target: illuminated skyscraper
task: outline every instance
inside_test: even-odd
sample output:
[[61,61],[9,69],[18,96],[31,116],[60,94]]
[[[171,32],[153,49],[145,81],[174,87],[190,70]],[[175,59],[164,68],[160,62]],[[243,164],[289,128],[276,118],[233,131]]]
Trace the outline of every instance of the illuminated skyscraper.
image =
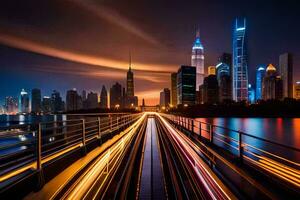
[[19,102],[20,108],[20,112],[23,113],[29,113],[29,96],[27,92],[23,89],[22,90],[20,94],[20,104]]
[[160,106],[163,107],[169,107],[170,103],[170,90],[168,88],[164,88],[163,91],[160,92]]
[[262,89],[263,87],[262,94],[264,100],[274,99],[281,100],[283,97],[283,82],[280,76],[277,76],[276,68],[271,64],[270,63],[266,69],[266,74],[263,80]]
[[196,67],[192,66],[181,66],[178,71],[177,76],[177,97],[178,97],[177,101],[178,105],[184,105],[182,106],[189,105],[193,105],[195,104],[196,96]]
[[62,99],[62,97],[61,97],[59,92],[55,90],[54,89],[51,95],[52,112],[53,111],[55,113],[64,111],[64,103]]
[[196,89],[198,90],[200,85],[204,84],[203,83],[204,77],[205,76],[204,71],[204,49],[202,44],[200,40],[200,35],[199,31],[197,31],[196,36],[192,49],[191,62],[191,66],[197,67],[196,68]]
[[171,105],[176,107],[177,105],[177,73],[172,73],[171,76]]
[[260,65],[257,67],[256,74],[256,100],[261,100],[262,98],[262,83],[265,76],[266,68],[266,66],[264,65]]
[[234,21],[233,40],[233,68],[232,72],[233,82],[233,100],[238,101],[247,101],[248,99],[248,78],[247,53],[246,30],[246,19],[237,19]]
[[283,97],[293,98],[293,64],[292,55],[288,53],[286,53],[279,56],[279,74],[281,77],[283,81]]
[[111,87],[110,92],[110,107],[111,109],[115,108],[117,109],[121,107],[122,103],[122,86],[117,82]]
[[216,72],[219,88],[219,101],[222,102],[230,100],[232,100],[232,80],[231,76],[232,62],[232,55],[228,53],[223,53],[219,58],[219,62],[216,66]]
[[254,87],[250,84],[248,86],[248,99],[249,103],[254,104],[255,102],[255,91]]

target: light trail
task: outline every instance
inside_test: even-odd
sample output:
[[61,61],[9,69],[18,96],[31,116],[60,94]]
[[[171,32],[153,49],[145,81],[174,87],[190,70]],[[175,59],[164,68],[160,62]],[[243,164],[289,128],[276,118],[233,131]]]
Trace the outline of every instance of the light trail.
[[158,114],[156,114],[160,119],[163,123],[163,124],[168,130],[170,135],[173,139],[180,149],[182,154],[184,155],[186,159],[190,164],[193,168],[196,175],[197,173],[197,178],[203,185],[212,199],[235,199],[234,195],[230,192],[227,188],[217,177],[201,159],[198,155],[192,147],[191,149],[190,143],[191,141],[186,140],[185,136],[181,133],[180,132],[175,130],[165,119]]
[[[104,174],[105,176],[101,183],[98,187],[96,194],[103,189],[104,184],[108,179],[112,169],[119,163],[123,155],[125,148],[129,146],[133,137],[137,133],[137,129],[143,122],[146,116],[145,112],[132,126],[133,128],[128,131],[130,132],[123,132],[121,138],[123,139],[112,139],[114,144],[99,157],[94,163],[76,182],[65,194],[64,199],[85,199],[91,191],[95,186],[95,185]],[[115,161],[111,166],[112,161]]]

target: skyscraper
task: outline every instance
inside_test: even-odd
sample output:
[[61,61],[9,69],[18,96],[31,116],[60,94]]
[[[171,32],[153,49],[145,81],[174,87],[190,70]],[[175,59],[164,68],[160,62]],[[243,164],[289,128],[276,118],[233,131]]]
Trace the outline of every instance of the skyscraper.
[[98,95],[97,93],[89,92],[87,96],[87,101],[86,99],[87,103],[87,109],[94,109],[98,108]]
[[52,109],[52,111],[56,113],[56,112],[60,112],[64,111],[64,102],[62,101],[62,97],[61,97],[59,92],[55,90],[54,89],[51,95]]
[[171,106],[175,106],[176,108],[177,104],[177,73],[172,73],[171,76]]
[[247,101],[248,99],[248,75],[247,56],[247,52],[246,23],[246,19],[237,19],[234,21],[233,40],[233,68],[232,72],[233,82],[233,100],[238,101]]
[[44,96],[42,102],[42,109],[44,113],[48,113],[52,112],[52,105],[51,98],[48,96]]
[[131,56],[130,54],[129,69],[127,73],[127,97],[133,97],[134,95],[134,79],[133,75],[134,76],[132,71],[131,70]]
[[284,98],[288,97],[289,98],[293,98],[293,61],[292,56],[290,53],[286,53],[279,56],[279,74],[281,77],[283,81],[283,96]]
[[104,109],[108,108],[108,102],[107,91],[104,85],[103,85],[101,90],[100,101],[100,106],[103,110]]
[[40,113],[41,111],[41,90],[36,88],[34,89],[32,89],[31,94],[31,111],[34,113]]
[[266,74],[263,80],[262,89],[263,87],[263,99],[265,100],[274,99],[281,100],[283,96],[283,82],[279,75],[277,77],[276,68],[271,64],[270,63],[266,69]]
[[193,105],[195,104],[196,96],[196,67],[190,66],[181,66],[178,71],[177,76],[177,100],[178,104],[184,105]]
[[170,103],[170,90],[168,88],[164,88],[163,91],[160,92],[160,106],[163,107],[169,107]]
[[216,75],[209,75],[209,76],[204,78],[203,89],[203,102],[209,104],[214,104],[218,103],[219,99],[219,93],[218,95],[219,90],[218,85],[218,81]]
[[71,89],[73,90],[69,90],[67,91],[66,100],[66,110],[69,111],[74,111],[78,110],[82,108],[81,106],[82,102],[81,96],[77,93],[76,89]]
[[262,85],[264,77],[265,77],[266,67],[265,65],[259,65],[256,70],[256,100],[261,100],[262,98]]
[[232,100],[232,80],[231,76],[232,64],[231,65],[232,59],[232,55],[228,53],[224,53],[219,57],[218,61],[220,62],[216,65],[216,72],[219,88],[219,101],[222,102],[230,100]]
[[110,92],[110,108],[119,108],[122,104],[122,86],[117,82],[111,87]]
[[22,90],[20,94],[20,104],[19,102],[20,108],[20,112],[23,113],[29,113],[29,96],[27,92],[23,89]]
[[82,101],[86,101],[87,99],[87,94],[85,90],[82,90],[82,96],[81,94],[82,100]]
[[204,76],[205,76],[204,67],[204,48],[200,40],[200,33],[198,30],[196,33],[196,37],[192,48],[191,63],[192,66],[196,67],[196,87],[198,91],[199,86],[203,84]]

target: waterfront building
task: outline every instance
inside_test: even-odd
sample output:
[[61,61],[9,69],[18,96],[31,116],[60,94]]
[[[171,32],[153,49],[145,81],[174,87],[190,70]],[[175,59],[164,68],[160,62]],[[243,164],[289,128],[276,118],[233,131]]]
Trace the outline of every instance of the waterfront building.
[[233,66],[232,71],[233,91],[232,89],[233,95],[233,100],[238,101],[247,101],[248,99],[248,75],[247,54],[247,48],[246,27],[246,19],[237,19],[234,21],[233,38]]
[[164,107],[165,108],[169,107],[170,103],[170,90],[168,88],[164,88],[163,91],[160,92],[160,107]]
[[283,97],[286,98],[293,98],[293,59],[291,54],[290,53],[286,53],[279,56],[279,75],[281,76],[283,83]]
[[209,75],[209,76],[204,78],[203,89],[203,102],[209,104],[215,104],[219,102],[219,90],[217,76],[215,75]]
[[100,108],[105,109],[109,108],[108,107],[108,100],[107,91],[104,85],[103,85],[101,90],[100,101]]
[[85,108],[90,109],[95,109],[99,107],[98,104],[98,94],[96,93],[90,92],[90,94],[89,92],[87,96],[86,103],[87,107]]
[[264,77],[265,77],[266,67],[265,65],[259,65],[256,70],[256,101],[262,99],[262,85]]
[[177,101],[178,105],[188,106],[189,105],[193,105],[195,104],[196,96],[196,67],[190,66],[184,66],[184,65],[180,67],[177,73]]
[[51,100],[52,108],[51,110],[55,113],[59,112],[63,112],[64,110],[64,103],[62,99],[62,97],[61,97],[59,92],[55,90],[54,89],[51,95]]
[[31,112],[36,113],[40,113],[41,111],[41,90],[36,88],[34,89],[32,89],[31,94]]
[[248,86],[248,100],[250,104],[254,104],[255,102],[255,91],[254,87],[250,84]]
[[110,92],[110,107],[111,109],[114,108],[118,109],[119,108],[122,106],[122,86],[117,82],[111,87]]
[[205,76],[204,67],[204,48],[201,42],[200,37],[200,33],[198,30],[196,33],[196,37],[192,48],[191,63],[192,66],[196,67],[196,87],[198,91],[199,86],[203,84],[204,76]]
[[5,106],[4,104],[5,113],[10,114],[16,114],[18,111],[18,99],[14,97],[10,96],[9,96],[5,98]]
[[216,66],[209,66],[208,69],[208,75],[216,75]]
[[52,112],[52,105],[51,98],[48,96],[44,96],[42,100],[42,110],[44,114],[47,114]]
[[297,81],[294,86],[294,92],[293,95],[294,93],[294,98],[298,100],[300,100],[300,81]]
[[29,113],[29,96],[27,92],[23,89],[22,90],[20,94],[19,107],[20,105],[19,111],[22,113]]
[[263,99],[265,100],[274,99],[281,100],[283,96],[283,82],[280,76],[277,76],[276,68],[271,64],[270,63],[266,69],[266,74],[263,80],[263,85],[262,83],[263,89]]
[[171,107],[174,107],[172,106],[176,107],[177,105],[177,73],[172,73],[171,76]]

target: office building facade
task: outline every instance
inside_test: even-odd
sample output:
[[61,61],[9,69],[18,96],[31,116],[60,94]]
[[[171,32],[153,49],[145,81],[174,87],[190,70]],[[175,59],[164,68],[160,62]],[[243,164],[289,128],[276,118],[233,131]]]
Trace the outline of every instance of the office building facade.
[[185,106],[188,105],[193,105],[195,104],[196,96],[196,67],[190,66],[181,66],[178,71],[177,74],[177,100],[178,104]]

